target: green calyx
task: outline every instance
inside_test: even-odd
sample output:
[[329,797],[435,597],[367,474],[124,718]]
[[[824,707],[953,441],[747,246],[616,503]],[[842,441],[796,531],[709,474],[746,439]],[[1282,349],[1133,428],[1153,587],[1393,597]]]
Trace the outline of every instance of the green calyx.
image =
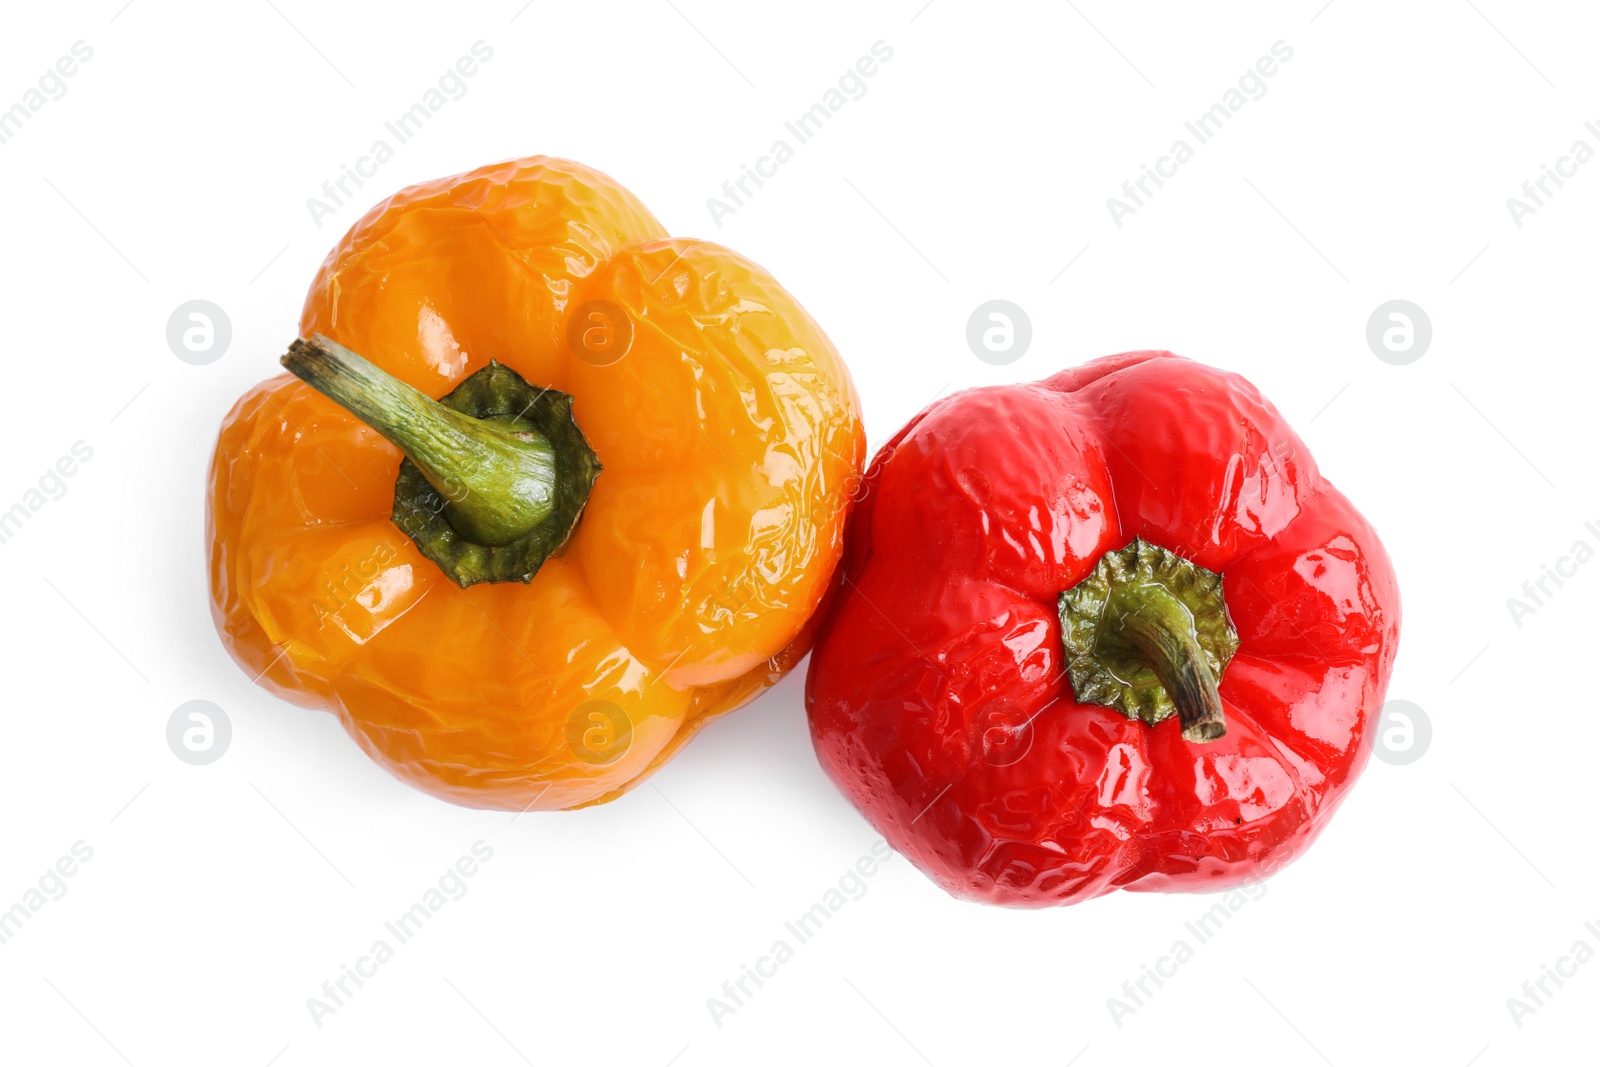
[[1078,702],[1106,706],[1151,725],[1178,713],[1184,739],[1198,744],[1215,740],[1227,732],[1217,685],[1239,642],[1227,612],[1221,576],[1160,547],[1137,538],[1125,548],[1106,553],[1087,577],[1059,597],[1059,608],[1068,672]]
[[563,547],[579,519],[601,467],[573,419],[571,395],[531,385],[511,369],[493,360],[437,402],[354,353],[321,335],[296,341],[281,361],[286,368],[382,434],[405,453],[396,480],[392,521],[413,540],[419,550],[462,588],[479,582],[530,581],[546,559]]

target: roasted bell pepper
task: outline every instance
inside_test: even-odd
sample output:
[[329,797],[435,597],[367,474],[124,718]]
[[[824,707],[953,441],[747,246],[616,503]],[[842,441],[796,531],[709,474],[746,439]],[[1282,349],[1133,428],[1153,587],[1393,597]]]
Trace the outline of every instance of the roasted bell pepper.
[[1323,827],[1364,765],[1396,649],[1400,613],[1395,577],[1374,529],[1320,475],[1304,444],[1247,380],[1162,352],[1135,352],[1099,360],[1038,383],[970,390],[936,402],[912,420],[873,460],[851,523],[837,597],[819,635],[808,678],[808,711],[815,748],[829,775],[889,842],[953,895],[1025,908],[1081,901],[1115,890],[1214,891],[1259,878],[1302,852]]
[[251,389],[224,419],[211,468],[207,527],[213,614],[223,641],[246,672],[289,701],[333,710],[367,753],[403,780],[460,804],[518,810],[567,808],[611,799],[641,781],[709,720],[746,702],[792,667],[810,647],[809,623],[841,553],[845,509],[865,452],[857,398],[845,367],[822,331],[768,273],[722,246],[669,238],[642,204],[608,177],[572,162],[532,157],[405,189],[373,209],[333,248],[311,286],[296,342],[282,361],[291,372]]

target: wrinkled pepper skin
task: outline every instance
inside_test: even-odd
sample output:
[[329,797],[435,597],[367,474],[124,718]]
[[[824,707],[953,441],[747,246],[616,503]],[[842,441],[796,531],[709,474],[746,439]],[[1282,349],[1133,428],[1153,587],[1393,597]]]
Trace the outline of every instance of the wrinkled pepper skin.
[[[461,805],[507,809],[563,809],[612,799],[641,781],[709,720],[743,704],[795,666],[810,646],[810,621],[842,553],[845,511],[865,453],[857,397],[845,367],[821,329],[764,270],[717,244],[672,239],[634,196],[604,175],[574,163],[536,156],[405,189],[370,211],[331,251],[311,286],[299,327],[302,335],[324,334],[436,399],[493,358],[534,384],[574,395],[574,417],[604,466],[571,539],[530,581],[454,586],[389,520],[400,450],[305,383],[283,374],[249,391],[225,417],[211,467],[207,512],[212,612],[225,645],[247,673],[290,702],[333,710],[366,753],[404,781]],[[568,331],[574,310],[599,299],[623,309],[634,328],[627,356],[603,367],[573,354]],[[614,760],[580,759],[571,742],[571,716],[597,699],[621,709],[632,726],[627,751]]]
[[[852,518],[840,589],[820,632],[808,679],[808,709],[815,748],[827,773],[877,830],[938,884],[957,897],[1020,908],[1069,904],[1114,891],[1218,891],[1263,877],[1301,853],[1322,829],[1365,764],[1396,649],[1400,614],[1395,575],[1372,527],[1321,476],[1302,442],[1247,380],[1166,353],[1146,351],[1108,357],[1034,384],[975,389],[940,400],[912,420],[874,459]],[[1152,726],[1108,708],[1078,704],[1066,676],[1057,596],[1083,579],[1101,556],[1138,536],[1219,573],[1240,647],[1219,679],[1227,736],[1203,745],[1183,740],[1176,716]]]

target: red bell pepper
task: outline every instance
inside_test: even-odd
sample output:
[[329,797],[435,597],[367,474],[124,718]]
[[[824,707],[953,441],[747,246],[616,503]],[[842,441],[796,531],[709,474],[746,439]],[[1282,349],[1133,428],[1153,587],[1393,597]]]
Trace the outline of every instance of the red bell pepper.
[[887,840],[953,895],[1026,908],[1082,901],[1111,891],[1216,891],[1257,879],[1301,853],[1320,831],[1365,763],[1397,646],[1400,611],[1394,573],[1373,528],[1321,475],[1303,443],[1247,380],[1162,352],[1133,352],[1099,360],[1038,383],[973,389],[933,403],[889,442],[872,463],[850,526],[838,588],[813,654],[806,698],[815,748],[828,774]]

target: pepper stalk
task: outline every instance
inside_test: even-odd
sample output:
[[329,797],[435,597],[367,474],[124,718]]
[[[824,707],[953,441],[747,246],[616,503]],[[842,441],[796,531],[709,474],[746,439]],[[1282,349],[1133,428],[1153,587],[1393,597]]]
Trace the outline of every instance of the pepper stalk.
[[1217,685],[1239,642],[1227,612],[1220,575],[1138,537],[1125,548],[1106,553],[1084,580],[1060,596],[1059,607],[1068,673],[1079,703],[1105,705],[1152,726],[1177,713],[1185,740],[1204,744],[1224,737],[1227,728]]
[[563,547],[576,525],[602,466],[572,418],[572,396],[552,389],[538,389],[496,360],[463,380],[451,393],[436,401],[329,338],[297,339],[280,361],[284,367],[391,441],[406,455],[397,475],[392,519],[446,575],[463,587],[482,581],[530,581],[545,559]]

